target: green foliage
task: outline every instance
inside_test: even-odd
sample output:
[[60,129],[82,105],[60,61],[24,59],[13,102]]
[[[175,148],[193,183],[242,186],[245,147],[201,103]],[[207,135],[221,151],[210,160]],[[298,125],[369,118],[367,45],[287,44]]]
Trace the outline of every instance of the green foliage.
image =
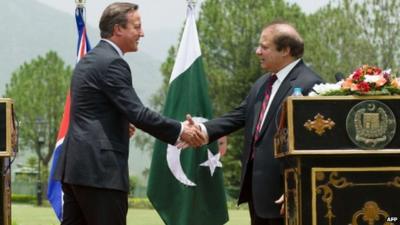
[[20,203],[35,204],[36,202],[36,196],[32,195],[13,194],[12,193],[11,200],[14,203]]
[[43,164],[46,167],[52,155],[61,118],[63,114],[65,99],[69,85],[72,72],[71,68],[64,63],[62,59],[58,56],[56,52],[50,51],[44,56],[39,56],[31,61],[23,64],[13,73],[10,83],[6,85],[6,92],[5,96],[14,99],[16,114],[21,123],[20,130],[20,145],[21,149],[35,149],[39,156],[38,147],[38,134],[35,122],[38,118],[42,118],[46,121],[45,126],[45,146],[41,151],[40,157]]
[[129,198],[128,201],[128,206],[129,208],[144,209],[153,209],[153,207],[148,198]]
[[37,165],[37,161],[38,163],[37,157],[33,156],[30,156],[26,161],[26,165],[30,168],[35,168]]
[[[153,151],[155,140],[155,138],[144,132],[142,130],[136,129],[135,135],[131,141],[138,149],[144,152],[147,152],[151,156]],[[144,169],[142,172],[143,177],[147,180],[147,178],[149,174],[149,168],[144,168]]]
[[138,178],[135,176],[130,176],[129,181],[129,196],[134,196],[136,187],[137,187],[138,183]]
[[244,203],[246,204],[237,205],[237,200],[231,200],[227,201],[227,206],[229,210],[248,210],[248,204]]
[[400,47],[400,15],[400,2],[396,0],[385,0],[381,1],[371,0],[360,1],[352,0],[337,0],[322,8],[307,18],[307,24],[309,32],[304,33],[304,37],[306,46],[305,58],[308,63],[328,81],[333,81],[333,75],[337,72],[342,72],[349,75],[354,69],[364,64],[375,65],[385,69],[391,68],[394,73],[398,72],[400,52],[396,50]]
[[400,90],[397,88],[388,87],[380,90],[373,90],[366,93],[359,92],[347,90],[339,89],[341,90],[335,90],[329,91],[325,93],[321,94],[321,96],[344,96],[348,95],[367,96],[373,96],[392,95],[400,95]]
[[354,16],[351,5],[348,1],[344,1],[336,6],[329,4],[307,18],[307,29],[312,32],[305,32],[303,36],[305,43],[305,61],[311,65],[326,81],[334,81],[334,74],[338,72],[349,74],[356,68],[366,63],[371,64],[377,64],[376,50],[370,42],[368,38],[362,35],[362,28],[358,24]]
[[332,90],[322,94],[319,95],[323,96],[341,96],[350,95],[350,91],[349,90],[345,90],[339,89],[341,90]]
[[154,138],[148,134],[142,131],[143,130],[136,129],[136,131],[132,141],[135,145],[137,147],[142,151],[148,151],[153,149],[154,145]]
[[377,52],[377,65],[385,69],[387,68],[391,68],[398,73],[398,69],[400,57],[400,53],[398,50],[400,46],[400,1],[396,0],[365,0],[361,3],[357,3],[357,1],[353,1],[352,8],[353,14],[358,23],[362,28],[362,36],[370,41],[374,47],[373,50]]

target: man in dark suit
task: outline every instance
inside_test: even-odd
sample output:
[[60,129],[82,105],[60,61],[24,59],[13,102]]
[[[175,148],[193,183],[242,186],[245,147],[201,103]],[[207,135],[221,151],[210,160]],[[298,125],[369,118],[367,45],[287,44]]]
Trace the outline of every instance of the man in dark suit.
[[103,13],[99,25],[102,39],[98,45],[91,51],[76,65],[71,83],[71,106],[69,130],[63,145],[62,155],[60,156],[54,178],[61,181],[64,194],[63,216],[62,225],[126,225],[127,203],[129,184],[128,165],[129,143],[129,123],[157,138],[171,144],[176,144],[179,138],[198,146],[201,142],[201,133],[189,128],[188,124],[166,118],[143,106],[132,86],[131,72],[127,63],[122,57],[124,53],[137,51],[139,40],[144,34],[141,25],[141,20],[137,5],[130,3],[115,3],[108,6]]
[[303,63],[301,58],[304,50],[303,40],[293,26],[285,22],[276,22],[264,26],[256,53],[260,60],[261,67],[268,72],[257,80],[244,100],[237,108],[219,118],[200,124],[203,131],[208,135],[209,143],[221,137],[244,127],[245,131],[244,148],[242,156],[242,165],[241,188],[238,203],[248,202],[250,211],[252,225],[283,225],[283,208],[282,204],[284,187],[280,162],[274,156],[273,136],[276,132],[275,119],[280,113],[280,106],[287,96],[291,95],[295,87],[302,88],[303,94],[307,94],[312,88],[314,84],[323,82],[319,76]]

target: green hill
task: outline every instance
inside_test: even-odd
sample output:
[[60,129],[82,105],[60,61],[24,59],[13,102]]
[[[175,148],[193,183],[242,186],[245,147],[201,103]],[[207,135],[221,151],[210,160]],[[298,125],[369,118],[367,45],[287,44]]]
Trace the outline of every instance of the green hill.
[[[56,51],[64,60],[67,64],[74,65],[75,61],[77,36],[76,30],[75,19],[72,15],[53,9],[34,0],[15,0],[11,1],[0,1],[0,30],[4,31],[0,38],[1,47],[0,56],[0,95],[4,95],[5,89],[5,85],[9,80],[13,71],[15,71],[21,64],[34,58],[39,55],[43,55],[50,50]],[[161,76],[159,71],[160,61],[145,53],[140,52],[132,54],[127,54],[126,59],[131,65],[133,73],[134,86],[144,102],[146,102],[150,95],[156,91],[161,84]],[[99,41],[98,30],[88,26],[88,34],[92,47]]]

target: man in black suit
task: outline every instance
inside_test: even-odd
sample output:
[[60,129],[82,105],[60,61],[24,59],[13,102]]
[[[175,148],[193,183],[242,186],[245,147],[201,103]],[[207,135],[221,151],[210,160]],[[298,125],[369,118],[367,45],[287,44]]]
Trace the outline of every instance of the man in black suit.
[[64,194],[63,216],[62,225],[126,225],[127,203],[129,184],[128,165],[129,143],[129,123],[157,138],[171,144],[176,144],[179,138],[198,146],[201,142],[201,133],[189,128],[188,124],[166,118],[143,106],[132,86],[131,72],[127,63],[122,57],[124,53],[137,51],[139,40],[144,34],[141,25],[141,20],[137,5],[130,3],[115,3],[108,6],[103,13],[99,25],[102,39],[98,45],[91,51],[76,65],[71,83],[71,100],[70,123],[68,133],[64,141],[62,153],[58,162],[54,178],[61,181]]
[[301,58],[304,50],[303,40],[294,27],[288,23],[276,21],[265,26],[262,32],[256,53],[260,60],[261,67],[268,72],[257,80],[251,89],[248,95],[240,105],[232,111],[220,117],[201,124],[202,129],[208,136],[208,142],[214,141],[221,137],[244,127],[245,131],[244,148],[241,161],[242,165],[241,188],[238,203],[248,202],[250,211],[252,225],[283,225],[283,193],[284,189],[280,162],[274,156],[273,136],[276,132],[275,119],[280,113],[280,106],[287,96],[291,95],[295,87],[302,88],[303,94],[307,94],[312,88],[314,84],[323,82],[319,76],[303,63]]

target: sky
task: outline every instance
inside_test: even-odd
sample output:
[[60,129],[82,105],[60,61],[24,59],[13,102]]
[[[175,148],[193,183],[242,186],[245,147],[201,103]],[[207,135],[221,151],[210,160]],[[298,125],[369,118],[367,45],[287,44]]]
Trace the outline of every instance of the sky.
[[[187,0],[133,0],[129,2],[133,2],[139,5],[139,9],[141,13],[144,31],[146,34],[146,30],[171,29],[175,29],[179,32],[185,19]],[[98,22],[102,12],[106,6],[116,1],[114,0],[86,0],[86,11],[87,23],[94,27],[98,27]],[[68,13],[73,14],[76,5],[74,0],[36,0],[49,6]],[[305,12],[313,12],[330,1],[328,0],[288,0],[288,2],[299,4]],[[204,0],[198,0],[197,6]]]

